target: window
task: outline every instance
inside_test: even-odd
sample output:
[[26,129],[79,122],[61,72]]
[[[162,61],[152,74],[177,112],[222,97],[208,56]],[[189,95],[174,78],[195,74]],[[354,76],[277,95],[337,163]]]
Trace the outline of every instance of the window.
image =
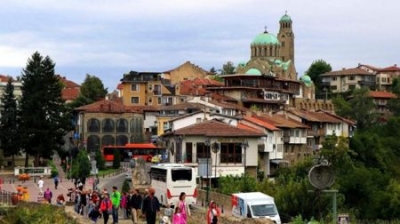
[[139,104],[139,97],[131,97],[131,104]]
[[139,85],[140,84],[131,84],[131,91],[139,91],[140,90]]
[[154,85],[154,92],[153,90],[154,94],[155,95],[161,95],[161,85],[157,84],[158,85]]
[[349,76],[348,79],[351,80],[355,80],[355,76]]
[[118,119],[117,122],[117,132],[120,133],[124,133],[128,132],[128,121],[125,119]]
[[192,163],[192,159],[193,151],[192,153],[193,149],[192,151],[193,145],[192,147],[192,142],[186,142],[186,158],[185,162],[190,163]]
[[151,168],[150,171],[150,175],[152,180],[158,180],[156,181],[166,182],[167,170],[163,169],[159,169]]
[[332,81],[336,81],[337,79],[337,77],[332,77]]
[[183,169],[179,168],[181,169],[172,169],[171,171],[171,175],[172,181],[191,181],[192,179],[192,170],[191,168],[187,169]]
[[[285,47],[285,42],[283,42],[285,41],[281,42],[281,47]],[[282,37],[284,37],[283,35]]]
[[348,89],[349,87],[349,90],[352,90],[356,88],[355,85],[349,85]]
[[148,89],[150,92],[153,88],[153,85],[151,84],[149,84]]
[[221,163],[242,163],[242,152],[241,143],[221,143],[221,150],[220,159]]
[[88,132],[100,132],[100,121],[97,119],[91,118],[93,119],[91,119],[87,122],[88,124]]
[[148,103],[151,104],[152,104],[152,97],[149,97],[148,99]]
[[159,97],[157,99],[157,103],[160,105],[162,101],[161,99],[163,98]]
[[106,119],[102,121],[104,122],[103,123],[102,128],[104,133],[107,133],[114,132],[114,121],[110,119]]
[[206,157],[210,158],[210,153],[207,151],[211,149],[208,149],[208,147],[206,147],[205,143],[201,142],[197,142],[196,145],[196,152],[198,160],[200,158],[208,158]]
[[337,86],[335,85],[334,85],[329,88],[332,90],[337,90]]

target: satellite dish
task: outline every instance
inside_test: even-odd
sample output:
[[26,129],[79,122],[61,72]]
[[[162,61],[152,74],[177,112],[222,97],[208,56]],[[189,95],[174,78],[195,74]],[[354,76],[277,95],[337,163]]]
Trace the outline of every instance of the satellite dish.
[[311,185],[320,190],[330,187],[334,182],[334,173],[331,167],[326,165],[317,165],[313,167],[309,171],[308,175],[309,181]]

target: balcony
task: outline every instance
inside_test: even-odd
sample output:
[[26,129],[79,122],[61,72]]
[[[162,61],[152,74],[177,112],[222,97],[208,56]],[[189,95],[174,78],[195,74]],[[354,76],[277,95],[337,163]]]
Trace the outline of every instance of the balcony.
[[324,129],[315,130],[309,129],[311,130],[307,130],[307,136],[317,137],[324,136],[325,134],[325,133]]
[[358,84],[362,87],[370,87],[368,88],[373,87],[376,85],[376,82],[371,80],[361,80],[357,82],[359,83]]

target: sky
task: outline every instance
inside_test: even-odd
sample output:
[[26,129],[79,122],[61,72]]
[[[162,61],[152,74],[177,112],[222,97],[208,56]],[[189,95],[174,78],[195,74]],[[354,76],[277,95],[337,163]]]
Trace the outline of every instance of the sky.
[[55,72],[79,84],[83,82],[87,73],[99,77],[110,92],[114,90],[124,74],[130,71],[142,71],[161,72],[169,70],[189,61],[209,71],[212,66],[219,70],[225,62],[231,61],[235,64],[250,60],[250,45],[255,36],[267,29],[269,33],[277,34],[279,30],[279,20],[286,12],[292,19],[295,38],[295,65],[299,76],[303,75],[314,60],[322,59],[331,64],[333,70],[355,67],[360,63],[380,67],[387,67],[400,63],[400,21],[399,16],[400,0],[337,0],[333,1],[297,0],[274,1],[270,0],[98,0],[70,0],[66,1],[46,0],[17,0],[9,1],[1,0],[0,43],[0,75],[20,76],[28,60],[36,51],[45,56],[49,56],[56,64]]

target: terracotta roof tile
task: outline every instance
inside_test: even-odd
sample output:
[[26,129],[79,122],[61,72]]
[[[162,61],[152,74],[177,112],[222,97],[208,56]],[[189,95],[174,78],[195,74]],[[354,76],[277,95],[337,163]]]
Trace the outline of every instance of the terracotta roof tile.
[[11,76],[1,75],[0,73],[0,82],[8,82],[8,81],[10,77]]
[[336,118],[345,122],[351,125],[356,125],[356,122],[351,120],[337,115],[329,111],[321,110],[318,111],[321,112],[322,112],[326,114]]
[[201,123],[197,123],[180,129],[174,131],[168,134],[181,135],[193,135],[214,136],[227,137],[231,136],[240,137],[260,137],[265,135],[260,131],[247,130],[232,126],[222,122],[213,120],[209,121],[205,121]]
[[210,100],[209,104],[210,103],[227,109],[235,109],[241,111],[248,111],[248,109],[244,107],[237,104],[232,103],[222,102],[214,100]]
[[308,120],[306,121],[325,123],[341,123],[341,120],[327,114],[323,112],[308,111],[304,110],[292,109],[288,111],[288,112],[296,115],[303,119]]
[[64,88],[78,88],[81,86],[76,83],[70,80],[66,79],[67,78],[60,75],[57,75],[57,76],[62,83],[64,84]]
[[62,98],[65,100],[73,100],[77,98],[79,96],[80,90],[79,88],[70,88],[66,89],[63,89],[62,92]]
[[212,99],[218,101],[224,101],[233,102],[237,102],[239,101],[234,98],[227,96],[216,93],[215,94],[214,92],[210,94]]
[[390,99],[392,98],[396,98],[397,96],[391,92],[379,91],[370,91],[369,94],[370,97],[375,98],[386,98]]
[[356,75],[374,75],[374,74],[362,69],[358,68],[349,68],[351,69],[346,69],[334,71],[322,74],[321,76],[339,76]]
[[364,64],[359,64],[358,68],[359,67],[361,67],[362,66],[372,70],[377,71],[381,69],[382,68],[375,67],[370,65]]
[[258,117],[261,119],[271,123],[275,126],[279,128],[310,128],[309,126],[302,124],[302,123],[289,118],[284,117],[286,116],[276,114],[270,115],[264,114],[260,116],[255,116]]
[[195,109],[205,109],[206,107],[205,105],[198,103],[183,102],[183,103],[176,104],[167,106],[163,106],[159,109],[162,110],[178,110]]
[[119,90],[123,90],[123,84],[121,83],[120,82],[117,86],[118,91]]
[[255,117],[247,115],[243,117],[243,120],[245,120],[252,123],[260,126],[272,131],[279,130],[279,128],[278,128],[271,123],[269,122],[264,119],[260,119],[259,117],[255,116]]
[[257,129],[244,124],[240,123],[238,123],[237,127],[240,129],[252,131],[260,131]]
[[399,72],[400,70],[400,68],[396,65],[392,65],[394,66],[390,66],[385,68],[379,69],[379,72]]
[[142,111],[138,110],[141,108],[136,108],[129,106],[125,106],[118,100],[101,100],[94,103],[76,108],[75,110],[80,111],[95,113],[138,113]]

